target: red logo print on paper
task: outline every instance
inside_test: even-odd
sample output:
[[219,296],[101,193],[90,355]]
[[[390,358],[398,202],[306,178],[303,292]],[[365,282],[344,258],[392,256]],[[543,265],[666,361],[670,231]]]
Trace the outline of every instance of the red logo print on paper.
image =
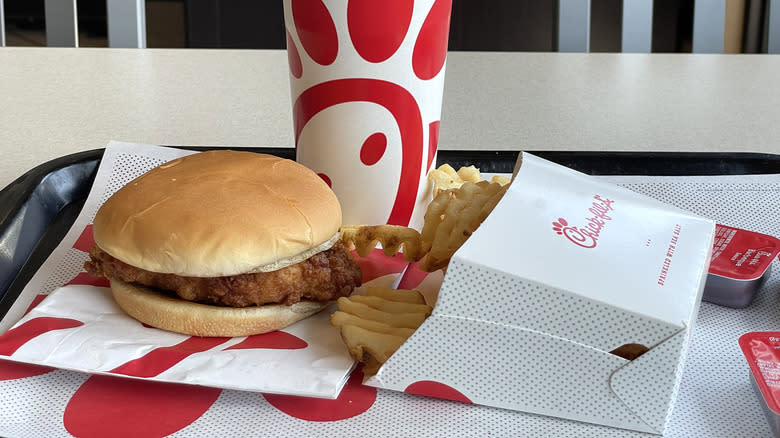
[[0,360],[0,381],[5,380],[12,380],[42,375],[54,371],[54,368],[45,366],[22,363],[5,360]]
[[[152,381],[116,379],[109,376],[91,376],[79,389],[69,401],[65,414],[66,428],[76,436],[117,436],[116,424],[123,424],[123,436],[164,436],[186,427],[206,412],[221,393],[222,389],[196,386],[170,384]],[[159,347],[110,371],[117,374],[146,378],[154,377],[171,368],[190,356],[218,347],[230,339],[222,337],[189,337],[178,344],[168,347]],[[222,350],[263,349],[295,349],[306,348],[309,344],[292,334],[277,331],[248,337],[244,340]],[[175,401],[177,397],[187,399],[180,402]],[[132,421],[133,425],[126,425],[127,421]]]
[[222,391],[218,389],[191,385],[184,385],[142,380],[119,378],[111,376],[93,375],[83,383],[71,398],[66,406],[63,417],[64,426],[68,432],[78,437],[163,437],[180,430],[189,425],[207,411],[217,399]]
[[0,355],[11,356],[26,343],[39,336],[52,331],[68,329],[82,326],[83,322],[72,319],[49,317],[41,317],[31,319],[20,325],[9,330],[0,337]]
[[363,373],[360,368],[356,368],[351,375],[338,397],[334,400],[318,398],[268,394],[262,395],[272,406],[290,416],[304,420],[321,422],[342,420],[356,416],[368,410],[376,400],[376,389],[362,384]]
[[194,354],[203,352],[220,345],[231,339],[224,337],[190,337],[185,340],[175,345],[168,347],[159,347],[153,350],[141,357],[131,360],[109,372],[138,377],[154,377],[171,368],[188,357]]
[[[44,318],[34,318],[19,326],[6,332],[0,339],[0,355],[10,356],[26,343],[43,334],[53,331],[74,328],[84,324],[80,321],[63,318],[42,317]],[[36,365],[6,361],[0,361],[0,380],[9,380],[35,376],[45,374],[55,369],[54,368]],[[94,244],[91,224],[84,230],[74,244],[73,248],[87,253]],[[104,279],[96,279],[82,272],[67,284],[93,284],[99,286],[107,286],[108,282]],[[24,314],[28,313],[49,295],[40,294],[35,297]]]
[[[173,346],[156,348],[143,356],[129,361],[109,372],[137,377],[155,377],[173,367],[194,354],[202,353],[220,346],[231,339],[227,337],[200,337],[192,336]],[[262,349],[302,349],[307,347],[308,343],[294,335],[280,331],[248,336],[242,341],[234,345],[221,349],[222,351],[235,350]]]
[[559,218],[552,222],[552,228],[557,234],[562,235],[571,242],[583,248],[595,248],[602,232],[607,222],[613,219],[607,213],[613,210],[613,200],[601,198],[600,194],[593,197],[594,201],[589,209],[590,217],[586,217],[585,221],[585,225],[579,227],[575,226],[570,226],[567,220],[563,218]]
[[434,381],[418,381],[407,386],[404,392],[414,394],[457,401],[472,404],[471,400],[453,387]]
[[[32,319],[19,326],[9,330],[0,337],[0,355],[11,356],[20,348],[33,339],[48,332],[73,328],[83,325],[83,323],[72,319],[45,317],[41,317]],[[0,360],[0,380],[9,380],[39,375],[47,373],[53,370],[53,368],[35,365],[5,361]]]
[[[107,376],[95,375],[88,378],[71,397],[67,404],[63,419],[66,429],[75,436],[165,436],[189,425],[207,411],[222,392],[221,389],[196,386],[171,384],[145,380],[132,380]],[[230,350],[263,349],[299,349],[308,347],[307,342],[289,333],[278,331],[259,335],[248,336],[240,342],[224,348],[220,346],[232,338],[221,337],[187,337],[176,345],[155,348],[143,356],[130,360],[110,371],[117,374],[145,378],[154,377],[175,366],[190,356],[213,349]],[[82,321],[64,318],[41,317],[30,320],[0,336],[0,354],[10,356],[25,344],[49,332],[76,328],[85,325]],[[0,381],[36,376],[50,372],[54,368],[0,360]],[[87,253],[94,244],[91,225],[86,227],[74,244],[73,248]],[[84,271],[68,284],[74,283],[96,285]]]

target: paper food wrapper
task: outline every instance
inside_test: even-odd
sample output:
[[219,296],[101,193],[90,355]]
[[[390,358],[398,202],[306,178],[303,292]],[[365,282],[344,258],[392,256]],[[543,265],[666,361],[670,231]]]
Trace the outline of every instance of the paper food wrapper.
[[[82,267],[92,243],[91,222],[100,205],[119,188],[148,170],[163,163],[196,152],[141,144],[111,142],[107,147],[90,194],[79,216],[66,236],[29,283],[0,326],[0,358],[72,370],[232,389],[327,398],[336,398],[354,366],[337,330],[329,324],[329,316],[335,309],[330,308],[277,332],[238,338],[208,338],[192,337],[145,326],[127,315],[116,305],[104,280],[89,277]],[[24,316],[28,308],[40,300],[44,300]]]
[[[664,431],[676,398],[690,334],[697,314],[713,240],[713,221],[523,152],[522,164],[507,192],[489,216],[451,258],[433,313],[365,384],[378,387],[658,434]],[[641,345],[643,352],[630,359],[619,352]]]

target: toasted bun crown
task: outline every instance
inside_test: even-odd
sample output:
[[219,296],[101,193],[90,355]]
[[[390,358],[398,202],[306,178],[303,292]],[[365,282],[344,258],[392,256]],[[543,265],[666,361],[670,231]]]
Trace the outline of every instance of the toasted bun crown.
[[151,170],[120,189],[102,205],[94,220],[93,231],[96,244],[109,254],[126,263],[149,271],[199,277],[225,276],[274,269],[310,256],[329,247],[341,224],[341,209],[335,194],[317,174],[296,162],[264,154],[223,150],[204,152],[177,159]]

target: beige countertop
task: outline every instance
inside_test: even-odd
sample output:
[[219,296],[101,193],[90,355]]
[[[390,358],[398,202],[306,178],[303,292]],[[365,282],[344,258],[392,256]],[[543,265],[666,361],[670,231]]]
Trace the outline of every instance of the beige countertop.
[[[448,56],[440,140],[440,149],[715,151],[780,153],[780,55],[757,55],[497,53],[451,52]],[[171,145],[287,146],[293,145],[286,52],[269,50],[130,49],[82,48],[8,48],[0,48],[0,188],[36,165],[73,152],[104,147],[109,140]]]

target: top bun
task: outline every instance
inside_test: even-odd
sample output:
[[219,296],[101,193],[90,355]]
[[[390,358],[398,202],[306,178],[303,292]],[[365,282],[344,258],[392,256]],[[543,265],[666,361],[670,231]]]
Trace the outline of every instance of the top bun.
[[96,244],[110,255],[126,263],[148,271],[198,277],[214,277],[273,270],[298,262],[330,247],[337,239],[342,217],[339,202],[329,186],[313,171],[293,161],[258,153],[221,150],[194,154],[168,162],[135,179],[119,190],[102,205],[94,220],[93,231]]

